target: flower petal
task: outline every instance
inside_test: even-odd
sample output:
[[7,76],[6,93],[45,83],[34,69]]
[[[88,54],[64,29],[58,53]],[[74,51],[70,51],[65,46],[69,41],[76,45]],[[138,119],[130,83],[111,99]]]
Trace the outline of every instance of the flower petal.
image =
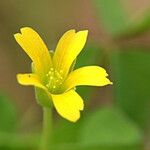
[[85,44],[87,37],[88,31],[86,30],[75,33],[75,30],[69,30],[69,31],[65,33],[59,41],[54,54],[53,60],[55,67],[58,71],[61,71],[63,76],[66,76],[69,71],[70,67],[75,59],[83,48]]
[[83,110],[84,106],[82,98],[73,90],[71,90],[67,92],[59,95],[52,95],[53,102],[56,109],[59,114],[66,119],[70,121],[75,122],[80,118],[80,111]]
[[80,68],[76,70],[75,70],[69,74],[67,78],[64,82],[64,87],[66,91],[73,88],[74,87],[79,85],[83,85],[98,86],[102,86],[110,84],[112,84],[108,78],[106,78],[108,75],[105,70],[105,69],[102,68],[98,66],[88,66]]
[[47,90],[45,86],[43,85],[42,84],[39,79],[39,77],[35,74],[17,74],[17,78],[18,82],[22,85],[27,85],[25,86],[30,85],[40,88],[41,88],[45,90]]
[[49,69],[49,68],[52,64],[52,62],[50,54],[46,46],[41,38],[36,31],[35,32],[32,28],[26,27],[22,28],[21,29],[21,33],[18,33],[14,35],[15,38],[18,43],[24,50],[32,60],[34,63],[36,72],[42,74],[47,73]]

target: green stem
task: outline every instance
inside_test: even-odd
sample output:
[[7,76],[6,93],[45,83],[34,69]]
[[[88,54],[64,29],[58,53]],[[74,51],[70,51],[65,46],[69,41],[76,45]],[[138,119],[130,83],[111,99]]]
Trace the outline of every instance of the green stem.
[[43,131],[41,139],[41,143],[40,150],[50,150],[51,148],[50,149],[51,142],[52,128],[52,108],[44,107],[43,110]]

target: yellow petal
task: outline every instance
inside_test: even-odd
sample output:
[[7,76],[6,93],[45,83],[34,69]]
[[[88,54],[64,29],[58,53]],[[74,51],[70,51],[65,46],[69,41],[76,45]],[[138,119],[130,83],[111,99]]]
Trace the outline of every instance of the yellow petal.
[[39,77],[35,74],[18,74],[17,77],[18,82],[22,85],[27,85],[25,86],[30,85],[41,88],[45,90],[47,90],[45,86],[43,85],[42,84],[39,79]]
[[53,102],[56,109],[59,114],[66,119],[70,121],[75,122],[80,118],[80,111],[83,110],[84,106],[82,98],[73,90],[71,90],[67,92],[59,95],[52,95]]
[[55,67],[58,71],[61,71],[63,76],[66,76],[70,68],[70,67],[75,59],[81,51],[83,48],[85,44],[87,37],[88,31],[86,30],[75,33],[75,30],[69,30],[69,31],[65,33],[59,41],[54,54],[53,60]]
[[106,78],[108,75],[105,70],[105,69],[102,68],[98,66],[87,66],[85,67],[80,68],[76,70],[75,70],[69,74],[67,78],[64,82],[64,86],[65,90],[68,90],[76,86],[81,85],[99,86],[103,86],[105,85],[112,84],[108,78]]
[[51,57],[49,52],[46,46],[41,38],[38,34],[37,32],[32,29],[28,27],[23,27],[25,28],[21,28],[21,33],[18,33],[14,35],[15,38],[18,43],[24,50],[32,60],[34,63],[35,69],[37,73],[43,74],[47,73],[49,69],[52,64]]

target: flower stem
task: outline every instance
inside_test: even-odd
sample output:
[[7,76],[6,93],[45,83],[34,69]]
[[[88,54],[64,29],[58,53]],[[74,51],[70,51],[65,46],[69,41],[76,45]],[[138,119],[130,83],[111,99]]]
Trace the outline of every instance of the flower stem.
[[52,127],[52,108],[44,107],[43,110],[43,131],[41,139],[41,143],[40,150],[50,150],[51,148],[49,147],[51,144]]

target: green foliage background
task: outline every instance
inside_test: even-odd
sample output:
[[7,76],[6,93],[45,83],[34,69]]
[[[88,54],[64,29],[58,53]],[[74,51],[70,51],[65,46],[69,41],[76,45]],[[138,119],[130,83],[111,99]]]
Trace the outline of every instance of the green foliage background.
[[[89,39],[84,49],[78,57],[75,68],[88,65],[99,65],[105,68],[109,72],[109,76],[114,84],[110,86],[98,88],[94,87],[78,87],[76,92],[80,93],[85,100],[85,109],[80,120],[74,124],[67,121],[58,116],[54,110],[54,120],[53,127],[52,138],[53,144],[49,144],[50,150],[129,150],[143,150],[150,148],[150,57],[150,5],[149,1],[135,0],[128,1],[118,0],[103,0],[73,1],[65,0],[61,1],[47,0],[42,1],[30,0],[23,1],[17,0],[0,1],[0,70],[1,76],[0,83],[0,150],[33,150],[38,149],[40,139],[42,114],[40,106],[36,104],[34,92],[33,88],[22,87],[17,84],[15,75],[19,72],[30,72],[30,62],[28,57],[22,52],[20,47],[15,42],[13,36],[22,26],[29,26],[37,30],[47,44],[50,49],[55,49],[55,45],[62,34],[67,30],[74,28],[77,30],[89,29]],[[129,7],[131,2],[134,4],[140,3],[144,5],[144,1],[147,4],[142,12],[135,6],[138,17],[134,17],[129,12]]]

